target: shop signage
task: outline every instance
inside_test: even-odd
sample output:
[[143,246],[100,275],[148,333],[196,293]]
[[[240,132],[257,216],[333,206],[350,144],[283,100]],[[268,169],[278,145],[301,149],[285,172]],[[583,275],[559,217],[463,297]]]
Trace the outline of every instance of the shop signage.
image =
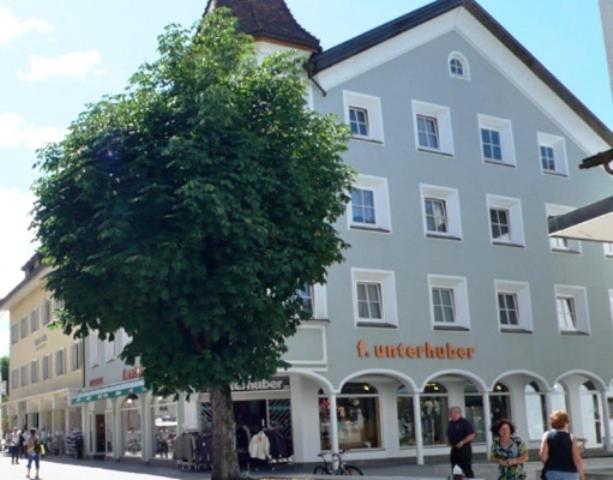
[[141,366],[135,366],[130,368],[126,368],[123,370],[122,379],[124,381],[132,380],[141,378],[143,374],[144,370]]
[[94,378],[89,381],[89,386],[93,387],[102,385],[104,382],[104,381],[103,377],[96,377],[98,378]]
[[359,358],[372,358],[370,357],[391,359],[391,358],[457,360],[470,360],[474,358],[476,353],[476,348],[468,346],[457,346],[450,342],[443,345],[434,345],[429,342],[419,345],[410,345],[402,343],[386,344],[375,344],[371,347],[362,339],[357,342],[357,354]]
[[43,349],[46,345],[48,338],[46,334],[44,334],[34,340],[35,350],[39,350]]
[[284,390],[289,388],[289,377],[280,377],[278,378],[274,378],[270,380],[264,380],[240,384],[236,383],[231,384],[231,389],[233,392],[252,391],[273,391]]

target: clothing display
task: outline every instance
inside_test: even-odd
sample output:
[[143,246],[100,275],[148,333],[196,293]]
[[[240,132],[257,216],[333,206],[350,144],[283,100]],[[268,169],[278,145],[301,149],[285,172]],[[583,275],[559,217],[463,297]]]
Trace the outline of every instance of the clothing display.
[[267,460],[270,456],[270,442],[267,436],[264,432],[265,431],[261,431],[252,437],[249,444],[249,454],[252,459]]
[[176,438],[174,446],[174,457],[179,468],[183,470],[193,470],[197,471],[206,469],[210,469],[212,460],[212,436],[209,434],[204,434],[193,432],[191,433],[183,433]]

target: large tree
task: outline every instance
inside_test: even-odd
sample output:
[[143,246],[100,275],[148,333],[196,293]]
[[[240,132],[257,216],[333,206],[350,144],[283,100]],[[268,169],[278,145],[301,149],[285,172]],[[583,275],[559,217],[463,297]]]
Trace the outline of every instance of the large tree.
[[48,287],[66,303],[60,319],[65,331],[81,337],[94,330],[109,337],[122,326],[133,339],[121,355],[128,363],[140,358],[146,384],[158,394],[210,391],[213,414],[213,479],[237,478],[240,474],[236,457],[230,383],[268,378],[284,366],[285,341],[308,315],[295,293],[302,285],[325,281],[327,267],[341,260],[344,246],[332,223],[344,212],[352,175],[341,159],[349,135],[334,116],[323,116],[307,109],[303,59],[289,55],[274,55],[257,64],[251,38],[238,32],[235,18],[225,9],[216,9],[191,31],[170,26],[159,39],[159,59],[138,69],[124,94],[108,97],[88,107],[71,126],[65,139],[40,152],[39,165],[43,174],[34,186],[37,197],[34,224],[46,262],[54,268],[48,277]]

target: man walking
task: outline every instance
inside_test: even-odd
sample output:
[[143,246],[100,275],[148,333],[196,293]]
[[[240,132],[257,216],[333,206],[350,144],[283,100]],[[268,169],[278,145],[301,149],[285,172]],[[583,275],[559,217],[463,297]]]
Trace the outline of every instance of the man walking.
[[472,452],[471,443],[476,437],[473,426],[470,421],[463,417],[460,407],[455,406],[450,408],[449,413],[450,420],[448,425],[447,434],[448,443],[451,447],[450,458],[452,469],[456,465],[460,467],[467,478],[474,478],[474,474],[472,468]]

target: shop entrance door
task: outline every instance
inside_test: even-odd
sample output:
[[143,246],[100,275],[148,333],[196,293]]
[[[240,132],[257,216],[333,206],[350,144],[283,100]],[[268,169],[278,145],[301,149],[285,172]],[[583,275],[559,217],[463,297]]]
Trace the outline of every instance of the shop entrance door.
[[95,429],[96,435],[95,450],[97,454],[103,454],[106,452],[105,447],[106,436],[105,429],[105,414],[97,414],[95,417]]

